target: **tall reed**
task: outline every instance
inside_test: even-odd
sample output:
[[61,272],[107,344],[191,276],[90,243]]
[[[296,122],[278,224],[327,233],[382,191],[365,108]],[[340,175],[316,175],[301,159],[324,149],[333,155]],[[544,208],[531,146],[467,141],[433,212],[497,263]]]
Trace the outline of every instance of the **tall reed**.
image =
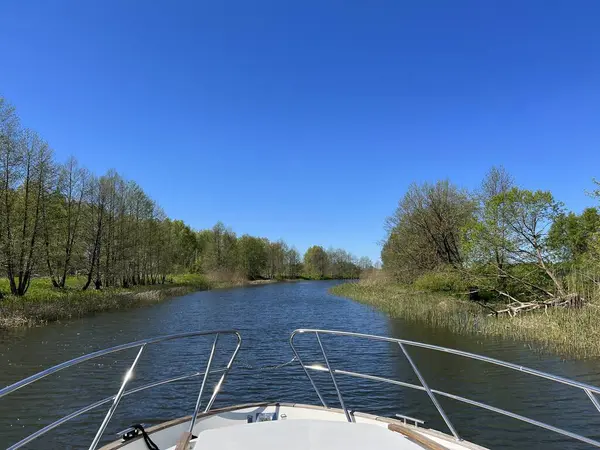
[[[391,316],[422,323],[432,327],[445,328],[457,333],[473,334],[521,340],[530,344],[537,350],[556,353],[567,357],[582,358],[600,358],[600,309],[597,303],[591,302],[581,309],[556,309],[539,310],[514,317],[490,317],[485,310],[475,303],[448,294],[436,293],[418,292],[385,279],[375,279],[371,278],[355,283],[345,283],[332,288],[331,292],[337,295],[347,297],[377,307]],[[597,300],[598,291],[591,290],[586,294]],[[580,279],[576,278],[573,283]]]

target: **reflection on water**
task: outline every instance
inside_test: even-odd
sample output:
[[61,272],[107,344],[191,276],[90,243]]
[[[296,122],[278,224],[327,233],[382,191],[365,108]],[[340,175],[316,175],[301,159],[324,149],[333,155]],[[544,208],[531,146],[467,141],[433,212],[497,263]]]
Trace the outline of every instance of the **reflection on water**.
[[[337,329],[411,339],[487,355],[593,384],[600,385],[600,360],[568,361],[534,352],[522,344],[496,339],[483,339],[476,336],[460,336],[389,318],[370,307],[326,294],[333,282],[301,282],[242,289],[221,290],[191,294],[147,308],[98,315],[93,317],[0,335],[0,385],[6,385],[67,359],[102,348],[151,336],[198,330],[237,328],[244,338],[239,360],[244,363],[234,367],[215,405],[270,400],[318,403],[318,398],[301,370],[295,365],[273,371],[248,370],[245,365],[256,367],[284,362],[292,357],[288,341],[291,330],[302,327]],[[600,438],[600,416],[582,391],[481,362],[416,348],[408,348],[409,352],[431,387],[493,405],[591,437]],[[73,410],[115,393],[126,369],[135,356],[135,349],[101,358],[54,375],[0,400],[0,447],[6,446]],[[462,437],[492,448],[583,449],[587,446],[526,424],[447,399],[439,400]],[[399,413],[425,420],[427,426],[448,431],[424,392],[347,377],[337,379],[348,408],[390,416]],[[181,382],[125,397],[105,435],[105,442],[114,439],[116,431],[135,423],[153,424],[192,412],[201,378]],[[387,377],[418,384],[418,380],[396,344],[326,336],[322,339],[332,365],[338,368]],[[168,342],[147,349],[140,361],[132,387],[180,374],[204,369],[212,341],[210,337]],[[107,405],[49,433],[55,448],[86,448],[107,409]],[[298,336],[297,343],[305,362],[324,363],[313,335]],[[327,402],[334,406],[339,405],[327,373],[317,373],[315,379]],[[224,336],[220,341],[214,366],[224,365],[235,341]],[[48,448],[47,444],[33,441],[29,448]]]

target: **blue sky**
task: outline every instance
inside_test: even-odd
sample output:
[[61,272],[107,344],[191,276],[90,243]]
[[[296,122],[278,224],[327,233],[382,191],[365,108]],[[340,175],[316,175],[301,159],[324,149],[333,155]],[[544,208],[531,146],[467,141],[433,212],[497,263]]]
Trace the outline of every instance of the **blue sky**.
[[447,177],[466,189],[475,187],[492,164],[503,164],[523,187],[550,190],[576,212],[595,202],[584,194],[594,176],[600,178],[600,2],[594,1],[286,1],[105,1],[3,1],[0,6],[0,93],[16,105],[24,124],[40,132],[52,144],[59,160],[71,155],[98,174],[112,167],[140,184],[170,215],[200,229],[221,220],[238,232],[284,239],[303,251],[311,244],[342,247],[356,254],[378,258],[384,218],[392,212],[411,181],[430,181]]

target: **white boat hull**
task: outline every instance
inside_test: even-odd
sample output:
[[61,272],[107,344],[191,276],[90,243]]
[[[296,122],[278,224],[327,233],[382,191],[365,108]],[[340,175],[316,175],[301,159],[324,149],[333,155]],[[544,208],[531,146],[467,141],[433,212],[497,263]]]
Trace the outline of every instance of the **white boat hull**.
[[[286,403],[261,403],[217,409],[199,415],[194,426],[190,448],[227,450],[243,448],[247,450],[311,449],[318,450],[347,449],[410,450],[424,449],[441,450],[485,450],[485,448],[466,441],[457,441],[453,437],[437,431],[404,423],[404,421],[357,412],[352,415],[356,423],[348,423],[343,410],[309,405]],[[187,416],[151,427],[146,431],[159,448],[174,450],[179,439],[188,430],[191,416]],[[117,441],[105,446],[100,450],[148,450],[146,444],[141,436],[128,441]]]

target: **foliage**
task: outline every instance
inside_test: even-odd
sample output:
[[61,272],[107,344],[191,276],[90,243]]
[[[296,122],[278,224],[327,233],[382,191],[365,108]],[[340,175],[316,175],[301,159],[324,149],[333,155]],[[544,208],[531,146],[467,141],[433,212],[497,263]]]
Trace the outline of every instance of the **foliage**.
[[253,280],[261,277],[261,275],[266,269],[268,261],[268,249],[269,245],[268,241],[247,235],[243,235],[238,241],[239,255],[239,260],[240,268],[244,274],[248,279]]
[[[600,356],[600,322],[598,318],[600,303],[600,217],[597,208],[587,208],[579,215],[563,212],[563,206],[550,192],[517,188],[510,176],[501,168],[491,168],[478,191],[469,194],[450,187],[449,182],[438,182],[442,193],[447,185],[452,195],[432,197],[432,185],[413,185],[401,201],[395,215],[386,222],[388,234],[382,250],[384,271],[372,271],[358,283],[347,283],[332,288],[333,293],[349,297],[378,307],[395,317],[418,321],[434,327],[444,327],[456,332],[521,339],[531,343],[541,349],[584,358]],[[488,316],[488,310],[458,294],[465,292],[468,285],[478,285],[480,296],[491,302],[546,300],[573,294],[585,300],[584,307],[576,309],[549,308],[545,311],[520,314],[507,320]],[[454,253],[439,248],[438,242],[450,242],[457,237]],[[600,199],[600,188],[592,192],[593,197]],[[475,201],[473,210],[469,209],[469,201]],[[434,205],[446,204],[446,209]],[[450,229],[452,233],[441,232]]]
[[366,270],[370,268],[370,264],[363,260],[362,263],[366,269],[362,269],[359,264],[351,254],[342,249],[331,248],[327,250],[327,264],[326,277],[332,279],[354,279],[359,278],[361,270]]
[[[296,278],[303,272],[299,252],[281,240],[272,242],[267,239],[245,235],[240,238],[220,221],[210,229],[197,231],[181,221],[168,218],[160,207],[135,182],[125,179],[113,169],[98,177],[81,167],[73,157],[63,164],[56,161],[48,144],[33,131],[23,128],[13,107],[0,96],[0,265],[7,283],[0,283],[0,298],[8,294],[22,296],[39,283],[33,281],[42,277],[55,288],[65,290],[72,288],[87,289],[133,288],[137,286],[165,284],[170,274],[194,273],[207,275],[226,284],[235,280]],[[309,256],[309,275],[314,278],[357,277],[360,271],[353,256],[342,250],[331,250],[331,258],[326,254],[319,262]]]
[[[568,293],[583,295],[588,299],[597,297],[600,285],[600,214],[596,208],[587,208],[579,215],[564,212],[562,204],[556,200],[550,192],[522,189],[516,186],[511,176],[501,167],[493,167],[486,176],[479,189],[471,193],[463,192],[445,180],[434,184],[412,185],[402,199],[394,215],[386,221],[387,237],[382,250],[383,268],[398,281],[416,286],[422,290],[464,291],[465,284],[479,287],[480,292],[494,293],[497,298],[507,302],[541,300],[564,296]],[[448,273],[448,267],[461,272],[460,283],[455,285]],[[600,191],[596,190],[591,194],[600,199]]]
[[476,284],[495,291],[510,301],[524,294],[528,296],[553,296],[555,290],[560,296],[564,294],[563,286],[555,266],[555,253],[549,244],[548,231],[551,225],[561,213],[561,206],[549,192],[523,190],[513,187],[499,194],[482,198],[477,219],[467,226],[463,246],[468,262],[469,274]]
[[[561,204],[555,201],[551,192],[523,190],[515,187],[503,195],[492,198],[489,202],[491,208],[503,210],[507,226],[499,244],[503,251],[507,256],[507,261],[512,267],[517,266],[526,268],[522,276],[510,275],[514,270],[497,267],[500,273],[521,285],[531,288],[530,295],[537,293],[547,296],[554,296],[553,290],[559,295],[565,295],[564,287],[554,265],[555,254],[548,242],[548,232],[553,222],[561,213]],[[548,290],[538,281],[532,280],[530,275],[538,275],[543,273],[546,280],[552,283]],[[494,259],[487,261],[494,264]],[[509,294],[504,291],[503,295]]]
[[306,252],[304,256],[304,274],[307,278],[316,279],[321,279],[325,278],[328,261],[328,256],[322,246],[311,246]]
[[463,274],[450,267],[446,267],[430,272],[426,273],[422,275],[414,281],[413,286],[416,290],[432,292],[446,292],[463,293],[468,291],[468,283]]
[[238,250],[236,234],[230,229],[226,227],[222,222],[218,222],[212,229],[201,232],[203,243],[203,247],[199,257],[202,259],[201,267],[204,272],[225,272],[234,273],[237,267]]
[[413,282],[419,275],[445,265],[462,266],[463,258],[460,246],[462,231],[466,224],[471,221],[475,210],[475,203],[469,195],[446,180],[434,184],[425,183],[420,185],[412,184],[400,202],[396,211],[386,222],[388,236],[382,251],[382,259],[385,268],[402,281]]
[[477,195],[478,207],[476,214],[471,221],[466,224],[461,245],[467,261],[469,265],[477,264],[485,266],[493,265],[497,268],[491,274],[496,277],[499,285],[503,286],[505,277],[503,272],[507,263],[507,254],[505,241],[510,231],[506,202],[507,194],[514,186],[514,182],[508,173],[501,167],[492,167],[484,179],[479,194]]
[[548,244],[557,254],[561,260],[577,260],[590,251],[595,234],[600,230],[600,215],[597,209],[593,208],[586,208],[579,216],[572,212],[559,214],[554,220],[548,234]]

